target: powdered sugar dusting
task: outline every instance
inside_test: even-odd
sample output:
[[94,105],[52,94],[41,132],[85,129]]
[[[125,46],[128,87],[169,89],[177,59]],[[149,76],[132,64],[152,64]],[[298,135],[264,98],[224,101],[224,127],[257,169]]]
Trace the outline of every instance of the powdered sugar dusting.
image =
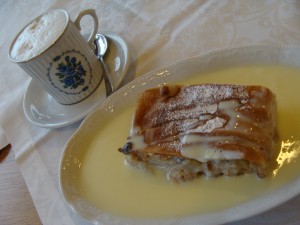
[[218,108],[218,102],[231,99],[237,99],[246,103],[249,97],[248,93],[244,86],[234,85],[227,85],[209,84],[204,85],[196,85],[184,87],[181,87],[179,91],[176,95],[171,97],[166,100],[157,99],[150,111],[144,116],[145,118],[146,124],[144,124],[147,128],[149,124],[149,126],[156,127],[168,123],[172,121],[192,119],[198,119],[204,115],[212,115],[216,113]]
[[217,110],[217,104],[214,104],[210,105],[205,105],[207,106],[201,105],[197,105],[193,108],[185,109],[178,110],[169,112],[167,115],[166,120],[169,121],[184,119],[189,118],[199,118],[201,115],[206,114],[214,114]]
[[[178,91],[174,94],[168,90],[168,87],[164,87],[164,91],[160,91],[157,97],[157,89],[151,89],[146,93],[148,97],[151,96],[151,90],[155,97],[151,101],[147,107],[147,111],[143,112],[141,119],[137,119],[141,124],[134,123],[134,128],[139,128],[137,133],[144,135],[145,139],[144,139],[148,144],[155,143],[167,143],[173,140],[179,140],[180,135],[190,134],[194,133],[201,134],[207,134],[211,133],[216,129],[224,128],[230,119],[225,115],[224,117],[224,110],[219,107],[220,103],[233,100],[240,106],[245,102],[249,102],[249,95],[245,86],[231,85],[206,84],[204,85],[196,85],[184,87],[177,87]],[[169,88],[173,90],[171,86]],[[143,99],[141,96],[141,102]]]
[[178,121],[173,121],[169,123],[164,126],[162,126],[162,132],[164,136],[170,136],[176,134],[180,132],[183,132],[190,129],[193,125],[198,123],[198,120],[196,119],[188,119],[190,120]]
[[162,148],[171,149],[177,152],[180,152],[182,149],[183,148],[182,143],[181,143],[178,141],[173,141],[171,142],[167,142],[159,143],[158,146]]
[[[275,131],[274,116],[276,103],[276,99],[268,89],[260,86],[252,86],[208,84],[183,87],[177,87],[176,91],[170,91],[167,86],[161,93],[158,89],[151,89],[145,92],[149,101],[143,101],[142,97],[138,100],[143,103],[143,107],[139,114],[139,118],[134,119],[133,127],[137,128],[136,132],[140,135],[144,137],[145,151],[149,150],[153,155],[153,149],[159,153],[174,155],[181,155],[182,151],[193,151],[191,158],[198,160],[198,155],[203,153],[205,157],[213,155],[215,149],[238,151],[243,152],[243,157],[251,159],[258,163],[264,163],[265,154],[270,147],[274,146],[273,140]],[[224,155],[220,155],[216,158],[224,158]],[[257,150],[254,149],[263,149],[265,151]],[[237,158],[230,155],[230,158]],[[259,122],[259,126],[255,125]],[[131,135],[131,140],[134,140]]]
[[204,125],[201,125],[194,129],[191,129],[187,131],[187,134],[192,133],[210,133],[214,130],[222,127],[226,124],[226,120],[222,118],[216,117],[212,119],[207,121]]

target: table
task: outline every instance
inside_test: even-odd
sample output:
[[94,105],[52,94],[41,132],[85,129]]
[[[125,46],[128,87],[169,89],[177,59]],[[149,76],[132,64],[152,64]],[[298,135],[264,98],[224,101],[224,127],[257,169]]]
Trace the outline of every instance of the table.
[[[11,146],[8,146],[0,152],[0,184],[1,182],[0,191],[1,200],[0,205],[0,214],[1,220],[0,224],[42,224],[39,218],[25,183],[21,173],[14,159],[14,154],[12,150],[11,151]],[[16,216],[16,212],[18,212],[18,216]]]
[[[251,43],[274,43],[300,45],[300,2],[295,0],[242,1],[236,0],[216,1],[218,0],[178,1],[165,0],[159,1],[139,1],[135,0],[125,1],[118,0],[112,1],[106,0],[98,1],[94,0],[86,1],[77,0],[71,1],[48,0],[44,1],[40,0],[25,1],[17,0],[2,0],[0,7],[0,47],[1,62],[0,67],[2,79],[0,86],[0,124],[11,143],[11,149],[7,148],[0,155],[1,184],[0,193],[0,224],[75,224],[61,201],[58,182],[59,162],[65,143],[80,125],[81,121],[63,128],[56,129],[40,128],[29,123],[25,118],[22,107],[23,96],[31,79],[20,68],[9,62],[7,56],[10,43],[18,31],[32,19],[48,10],[56,8],[65,8],[73,20],[82,9],[94,8],[99,18],[99,32],[107,31],[117,33],[126,39],[130,49],[132,62],[128,72],[137,77],[155,69],[165,66],[186,58],[202,54],[214,49]],[[230,223],[230,225],[245,224],[299,224],[300,195],[293,199],[265,213],[240,221]]]

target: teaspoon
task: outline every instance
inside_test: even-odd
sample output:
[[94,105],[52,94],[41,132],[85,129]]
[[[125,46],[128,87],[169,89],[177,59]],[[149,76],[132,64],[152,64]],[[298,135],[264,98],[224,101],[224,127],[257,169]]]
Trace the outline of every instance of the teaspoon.
[[110,75],[109,77],[108,69],[103,59],[103,57],[105,54],[108,46],[107,41],[105,36],[100,34],[96,34],[95,38],[94,43],[96,46],[95,53],[98,58],[100,61],[103,67],[104,72],[103,74],[106,90],[106,96],[109,96],[113,91],[114,93],[114,86],[112,82]]

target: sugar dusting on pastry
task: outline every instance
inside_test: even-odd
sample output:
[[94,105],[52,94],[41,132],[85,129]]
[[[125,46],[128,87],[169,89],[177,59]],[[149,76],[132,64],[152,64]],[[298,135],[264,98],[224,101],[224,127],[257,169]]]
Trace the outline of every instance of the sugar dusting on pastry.
[[275,116],[276,112],[276,97],[270,90],[264,87],[221,84],[203,84],[188,86],[167,86],[147,90],[139,97],[135,114],[133,118],[132,129],[128,142],[132,143],[132,148],[128,157],[148,166],[157,166],[165,168],[169,178],[180,181],[191,180],[201,175],[212,176],[226,175],[231,176],[247,173],[255,173],[261,178],[268,174],[270,161],[275,150],[276,132]]

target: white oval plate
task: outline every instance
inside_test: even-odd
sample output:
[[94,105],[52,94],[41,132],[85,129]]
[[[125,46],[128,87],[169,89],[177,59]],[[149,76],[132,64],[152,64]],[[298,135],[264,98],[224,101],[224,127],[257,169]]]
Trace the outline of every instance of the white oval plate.
[[300,193],[300,178],[295,179],[272,191],[267,194],[230,208],[224,210],[201,214],[189,217],[172,219],[158,220],[137,220],[112,216],[96,208],[91,205],[81,197],[81,193],[77,178],[80,170],[78,165],[88,149],[83,148],[85,139],[101,129],[100,125],[111,112],[123,108],[134,101],[140,92],[151,87],[160,86],[164,83],[178,81],[192,77],[197,74],[204,72],[235,66],[265,64],[280,64],[300,67],[300,48],[296,47],[289,47],[270,45],[249,45],[232,48],[216,50],[202,56],[190,58],[176,63],[170,66],[149,73],[133,81],[122,88],[108,98],[91,114],[85,119],[78,130],[71,138],[67,144],[61,161],[60,174],[60,187],[65,200],[70,209],[75,215],[79,215],[86,220],[96,224],[114,225],[119,224],[152,225],[156,224],[165,225],[220,224],[245,218],[267,210],[286,201]]

